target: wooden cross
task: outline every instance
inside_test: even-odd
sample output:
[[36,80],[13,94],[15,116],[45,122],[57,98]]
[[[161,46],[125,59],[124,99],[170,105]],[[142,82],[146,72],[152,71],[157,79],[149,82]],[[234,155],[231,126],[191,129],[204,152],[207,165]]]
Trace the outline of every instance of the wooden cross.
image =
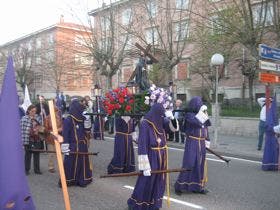
[[[140,51],[144,53],[144,57],[148,57],[153,63],[157,63],[159,61],[150,53],[149,52],[151,48],[151,47],[150,43],[146,48],[146,49],[139,44],[140,43],[135,43],[135,45],[139,50],[140,48]],[[130,77],[128,81],[132,81],[134,78],[136,74],[136,69],[135,69]]]
[[63,142],[63,137],[58,134],[57,124],[56,123],[56,118],[54,108],[54,104],[52,100],[51,100],[47,103],[49,103],[50,112],[52,128],[53,130],[53,135],[57,136],[57,139],[59,140],[54,140],[55,144],[56,153],[57,157],[58,165],[62,187],[63,194],[65,206],[65,210],[71,210],[70,201],[67,187],[64,169],[61,151],[60,144],[61,143]]

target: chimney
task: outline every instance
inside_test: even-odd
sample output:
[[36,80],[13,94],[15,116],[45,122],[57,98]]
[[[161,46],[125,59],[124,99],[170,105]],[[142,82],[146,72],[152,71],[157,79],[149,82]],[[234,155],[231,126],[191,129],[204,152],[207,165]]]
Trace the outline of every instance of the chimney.
[[64,15],[61,14],[60,17],[60,23],[64,23]]

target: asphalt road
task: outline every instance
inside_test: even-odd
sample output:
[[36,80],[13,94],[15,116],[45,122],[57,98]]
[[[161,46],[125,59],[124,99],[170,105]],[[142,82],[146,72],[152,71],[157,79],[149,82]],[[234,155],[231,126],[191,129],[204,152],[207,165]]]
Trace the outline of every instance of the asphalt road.
[[[163,209],[202,209],[225,210],[241,210],[245,209],[260,210],[275,210],[280,209],[280,174],[276,172],[265,172],[261,170],[261,163],[257,161],[252,161],[240,158],[232,158],[228,167],[225,163],[208,154],[208,183],[207,188],[210,192],[206,195],[194,194],[184,194],[180,196],[175,195],[173,186],[176,180],[178,173],[171,174],[171,204],[169,208],[164,200]],[[113,139],[107,139],[104,141],[93,141],[91,147],[94,152],[100,151],[99,156],[93,156],[94,174],[94,182],[85,188],[73,187],[68,187],[72,210],[127,210],[127,200],[130,196],[137,177],[113,178],[100,179],[99,176],[106,173],[108,164],[112,158],[113,152]],[[38,210],[64,210],[62,190],[58,188],[57,183],[59,178],[58,173],[52,174],[47,171],[47,154],[41,154],[41,169],[44,175],[35,175],[32,171],[28,178],[34,202]],[[176,148],[170,148],[169,153],[169,164],[170,168],[180,168],[184,150]]]

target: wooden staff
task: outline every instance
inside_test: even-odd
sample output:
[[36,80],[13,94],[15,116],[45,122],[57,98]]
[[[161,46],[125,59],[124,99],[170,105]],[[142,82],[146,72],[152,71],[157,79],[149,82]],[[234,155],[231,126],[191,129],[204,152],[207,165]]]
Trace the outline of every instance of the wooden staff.
[[[99,152],[95,153],[85,152],[70,152],[70,151],[66,153],[67,155],[67,153],[71,154],[84,155],[95,155],[97,156]],[[47,153],[56,153],[56,151],[41,150],[39,149],[32,149],[28,151],[34,152]],[[64,154],[63,152],[62,154]]]
[[[57,159],[58,163],[59,170],[63,193],[64,198],[65,208],[67,210],[71,210],[70,201],[67,187],[64,169],[61,152],[56,152]],[[60,144],[61,143],[63,142],[63,137],[59,135],[58,136],[58,131],[56,122],[56,118],[54,109],[54,105],[52,100],[51,100],[47,103],[49,103],[50,112],[52,128],[54,136],[55,135],[57,135],[58,140],[55,140],[55,147],[56,151],[61,151]]]
[[224,161],[228,164],[230,160],[231,159],[227,159],[218,154],[214,151],[209,148],[206,148],[207,151],[213,154],[219,158]]
[[[121,177],[138,176],[143,175],[143,174],[142,170],[141,172],[122,173],[115,174],[101,175],[100,178],[104,178],[117,177]],[[179,168],[177,169],[173,169],[161,170],[157,170],[151,171],[151,174],[156,174],[167,173],[180,172],[191,171],[191,169]]]

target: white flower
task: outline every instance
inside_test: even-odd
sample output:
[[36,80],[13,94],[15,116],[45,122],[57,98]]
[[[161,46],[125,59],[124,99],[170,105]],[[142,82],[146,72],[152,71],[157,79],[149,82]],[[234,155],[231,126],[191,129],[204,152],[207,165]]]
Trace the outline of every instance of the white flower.
[[168,96],[168,100],[172,100],[172,97],[170,96]]
[[163,97],[159,97],[157,101],[158,103],[162,103],[163,101]]
[[144,102],[146,105],[149,105],[149,100],[146,99]]
[[152,86],[151,85],[150,90],[154,91],[156,88],[156,87],[153,83]]
[[145,100],[149,100],[150,99],[149,96],[145,96]]
[[153,94],[150,96],[151,100],[152,100],[156,99],[156,95]]
[[167,103],[164,103],[163,106],[165,109],[168,107]]

